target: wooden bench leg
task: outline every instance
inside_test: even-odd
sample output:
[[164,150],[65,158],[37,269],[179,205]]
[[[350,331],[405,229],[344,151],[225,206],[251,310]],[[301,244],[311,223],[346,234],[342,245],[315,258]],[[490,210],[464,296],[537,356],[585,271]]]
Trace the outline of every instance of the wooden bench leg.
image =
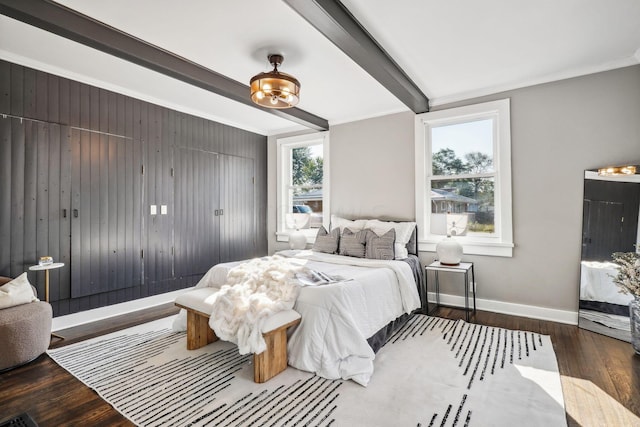
[[287,365],[287,340],[286,329],[279,329],[263,335],[267,346],[266,350],[259,354],[254,354],[254,382],[259,383],[264,383],[286,369]]
[[299,323],[301,319],[297,319],[277,329],[263,334],[266,344],[266,350],[259,354],[254,354],[254,382],[259,383],[263,383],[267,381],[282,372],[287,368],[288,361],[287,350],[287,329]]
[[200,348],[217,340],[214,332],[208,325],[209,318],[191,310],[187,310],[187,349],[192,350]]
[[[266,344],[266,350],[259,354],[254,354],[254,382],[259,383],[264,383],[283,371],[287,368],[287,329],[292,326],[296,325],[300,322],[299,318],[278,328],[263,334]],[[187,350],[194,350],[218,340],[218,338],[209,326],[209,316],[189,308],[176,304],[187,311]]]

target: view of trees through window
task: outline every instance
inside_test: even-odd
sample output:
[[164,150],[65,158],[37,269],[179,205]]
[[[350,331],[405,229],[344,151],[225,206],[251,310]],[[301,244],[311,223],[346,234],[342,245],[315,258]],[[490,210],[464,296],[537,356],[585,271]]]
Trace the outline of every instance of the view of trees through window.
[[322,187],[323,179],[323,146],[321,144],[294,148],[291,151],[291,161],[292,185],[290,189],[291,213],[303,213],[310,214],[310,219],[309,226],[313,228],[318,227],[322,225],[323,199]]
[[431,229],[434,234],[464,235],[468,232],[483,233],[495,233],[494,217],[495,171],[493,160],[493,127],[492,120],[480,120],[432,128],[432,151],[431,208],[432,216]]
[[321,189],[323,176],[323,164],[322,151],[318,152],[318,149],[312,151],[312,147],[308,146],[303,147],[292,149],[292,181],[295,186],[301,186],[310,187],[319,186]]

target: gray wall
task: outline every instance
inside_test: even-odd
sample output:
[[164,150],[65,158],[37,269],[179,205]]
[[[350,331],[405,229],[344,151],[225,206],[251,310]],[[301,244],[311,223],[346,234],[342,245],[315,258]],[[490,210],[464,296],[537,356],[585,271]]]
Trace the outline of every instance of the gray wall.
[[335,126],[330,128],[331,204],[333,212],[347,218],[373,217],[378,218],[393,218],[411,220],[415,219],[414,162],[414,121],[415,115],[411,112],[407,112]]
[[[454,104],[432,108],[437,110],[505,98],[511,98],[514,254],[512,258],[470,256],[464,257],[476,263],[478,298],[497,303],[486,305],[499,309],[502,303],[509,304],[510,312],[518,314],[518,304],[577,313],[583,189],[583,170],[605,165],[640,163],[640,65],[616,70],[510,91]],[[331,126],[331,211],[347,216],[415,218],[414,185],[414,115],[410,112]],[[275,205],[275,138],[269,138],[269,212]],[[274,242],[275,216],[269,219],[269,251],[282,247]],[[433,260],[433,253],[421,253],[423,263]],[[522,306],[522,315],[530,312]],[[454,288],[443,292],[456,293]]]

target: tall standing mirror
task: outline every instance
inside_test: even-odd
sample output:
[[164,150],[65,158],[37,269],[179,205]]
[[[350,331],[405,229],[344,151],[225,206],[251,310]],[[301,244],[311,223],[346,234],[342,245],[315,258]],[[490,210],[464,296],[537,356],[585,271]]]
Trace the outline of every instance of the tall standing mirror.
[[640,240],[640,165],[609,167],[585,171],[584,184],[582,247],[580,285],[579,322],[580,327],[630,342],[629,303],[633,297],[628,294],[620,293],[620,288],[611,280],[617,273],[617,266],[612,261],[612,252],[630,252],[638,250],[636,246]]

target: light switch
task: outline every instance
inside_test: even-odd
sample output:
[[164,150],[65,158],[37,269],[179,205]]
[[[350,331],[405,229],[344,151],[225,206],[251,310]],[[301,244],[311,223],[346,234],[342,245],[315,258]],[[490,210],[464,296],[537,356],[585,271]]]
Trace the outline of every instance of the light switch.
[[161,215],[166,215],[167,213],[167,205],[161,205]]
[[157,206],[155,205],[151,205],[150,208],[150,214],[152,215],[156,215],[157,213]]

